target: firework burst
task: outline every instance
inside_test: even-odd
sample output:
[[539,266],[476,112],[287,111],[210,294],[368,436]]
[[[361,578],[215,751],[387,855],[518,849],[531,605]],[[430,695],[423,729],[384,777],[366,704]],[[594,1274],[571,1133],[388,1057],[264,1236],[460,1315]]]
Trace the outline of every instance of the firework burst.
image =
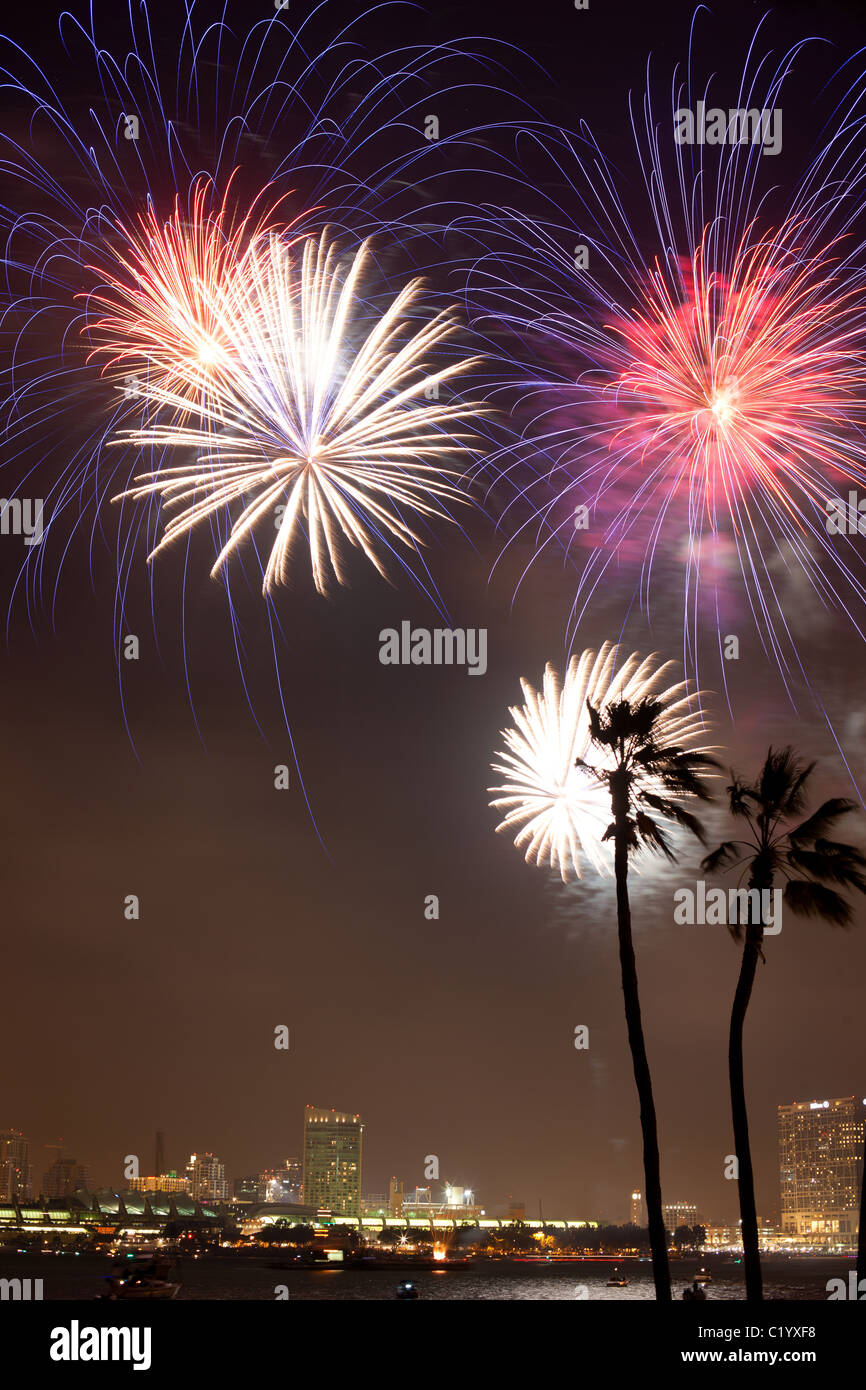
[[[431,83],[443,95],[442,53],[447,52],[455,86],[473,85],[488,68],[505,70],[494,57],[477,59],[471,45],[406,42],[388,53],[376,41],[386,20],[396,33],[415,16],[415,4],[389,0],[334,24],[334,7],[306,0],[233,27],[221,6],[216,19],[194,0],[179,14],[175,36],[162,25],[157,44],[146,2],[129,9],[119,47],[113,6],[93,3],[83,19],[64,11],[59,20],[60,50],[49,74],[14,39],[0,37],[0,81],[9,106],[0,141],[5,203],[0,204],[6,286],[0,313],[12,365],[0,378],[5,389],[6,461],[12,471],[21,456],[49,467],[43,485],[48,531],[58,528],[66,550],[62,516],[74,530],[87,513],[99,531],[99,510],[113,483],[103,475],[109,458],[117,475],[127,460],[104,443],[139,413],[139,379],[181,397],[189,387],[188,360],[204,392],[226,364],[225,289],[240,273],[250,248],[265,232],[278,232],[285,241],[336,225],[353,244],[401,219],[419,198],[408,168],[432,146],[422,137]],[[26,569],[36,589],[47,545]],[[98,390],[97,366],[111,386],[126,378],[124,392]],[[93,94],[82,112],[81,87]]]
[[[116,223],[120,244],[105,267],[88,267],[98,285],[86,298],[86,335],[95,345],[88,360],[102,361],[102,374],[110,378],[125,376],[127,398],[136,396],[139,373],[155,388],[179,395],[194,382],[197,393],[215,387],[227,372],[231,333],[226,318],[234,285],[244,280],[245,266],[253,247],[278,220],[279,202],[233,220],[230,188],[217,206],[212,180],[201,177],[193,181],[188,209],[182,210],[178,199],[171,217],[161,223],[151,202],[132,230]],[[284,238],[289,228],[280,226]]]
[[467,500],[443,459],[465,449],[469,436],[452,428],[469,416],[472,406],[438,404],[438,386],[475,365],[468,359],[431,371],[428,358],[454,332],[455,322],[445,311],[407,329],[411,314],[417,314],[422,282],[414,279],[398,294],[369,330],[359,330],[360,288],[370,251],[365,243],[346,267],[326,232],[318,239],[307,239],[298,256],[275,235],[255,247],[227,295],[221,319],[226,332],[225,365],[217,377],[194,358],[186,363],[181,394],[156,385],[143,388],[145,407],[193,416],[191,423],[154,423],[120,434],[119,444],[195,450],[195,461],[139,476],[127,494],[135,500],[158,496],[167,507],[178,507],[153,555],[238,503],[241,508],[211,570],[215,575],[260,522],[274,527],[277,507],[282,507],[264,572],[264,592],[287,580],[293,548],[305,537],[316,588],[326,594],[332,576],[341,584],[348,578],[339,544],[355,546],[385,576],[384,554],[398,544],[416,548],[423,540],[403,511],[425,519],[446,515],[446,502]]
[[[726,535],[732,541],[764,620],[772,620],[773,558],[781,545],[800,565],[822,600],[834,597],[834,582],[846,562],[827,534],[828,501],[840,488],[866,481],[863,435],[866,362],[858,289],[838,287],[830,256],[809,256],[798,249],[796,225],[754,241],[748,233],[737,247],[727,276],[714,271],[705,236],[688,265],[679,267],[675,287],[657,264],[630,319],[611,324],[607,370],[585,376],[582,389],[598,395],[606,455],[585,468],[582,480],[603,515],[608,502],[605,563],[617,560],[633,538],[646,537],[652,549],[688,518],[688,589],[698,585],[705,541]],[[863,596],[861,579],[851,575],[852,586]]]
[[[617,700],[634,704],[652,697],[664,706],[658,725],[658,741],[696,751],[707,729],[688,681],[669,683],[675,664],[633,653],[617,668],[622,648],[606,642],[598,651],[588,650],[570,660],[563,682],[550,664],[546,667],[540,692],[521,677],[525,705],[510,707],[513,726],[502,733],[506,745],[491,767],[506,780],[489,790],[493,795],[491,806],[506,813],[496,831],[514,835],[514,844],[524,851],[526,862],[558,870],[563,883],[582,876],[585,861],[602,875],[612,874],[612,851],[603,838],[612,818],[608,787],[583,762],[588,758],[591,742],[588,703],[602,712]],[[592,748],[593,768],[603,772],[606,768],[604,749]],[[662,783],[652,790],[664,795]]]
[[[650,613],[655,582],[669,600],[673,583],[681,594],[686,668],[696,672],[705,640],[720,650],[725,620],[750,610],[763,647],[786,679],[800,667],[794,630],[810,601],[841,612],[861,637],[866,633],[866,572],[855,544],[827,530],[831,502],[866,484],[866,244],[857,229],[866,178],[864,80],[861,75],[843,92],[814,157],[787,199],[770,186],[760,144],[678,145],[674,112],[710,95],[692,82],[698,61],[691,54],[686,82],[675,72],[669,113],[656,111],[649,78],[641,120],[632,112],[636,156],[647,196],[641,209],[593,137],[538,127],[526,137],[535,161],[549,160],[558,185],[537,211],[493,208],[477,232],[492,254],[477,257],[472,291],[478,329],[492,323],[491,350],[503,367],[496,389],[520,426],[497,458],[497,480],[514,488],[502,520],[512,539],[531,538],[535,560],[550,550],[563,553],[577,575],[569,642],[614,568],[630,609],[635,599]],[[724,107],[775,109],[804,44],[772,63],[756,56],[756,34],[743,75],[729,90]],[[523,188],[521,165],[510,176]]]

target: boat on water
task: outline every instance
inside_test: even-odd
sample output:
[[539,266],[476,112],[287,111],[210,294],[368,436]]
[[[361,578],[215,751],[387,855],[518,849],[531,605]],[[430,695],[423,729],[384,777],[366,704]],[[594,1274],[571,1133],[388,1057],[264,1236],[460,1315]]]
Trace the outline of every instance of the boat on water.
[[686,1287],[683,1291],[682,1298],[687,1301],[707,1301],[707,1295],[703,1286],[695,1280],[692,1285]]
[[611,1275],[607,1282],[607,1286],[612,1287],[625,1287],[629,1285],[629,1279],[621,1275],[619,1271],[615,1269]]
[[701,1284],[706,1284],[712,1282],[712,1275],[703,1267],[694,1277],[694,1282]]
[[402,1300],[413,1300],[420,1298],[420,1293],[416,1285],[410,1281],[403,1281],[397,1287],[396,1294],[396,1298]]
[[180,1283],[169,1278],[172,1268],[172,1261],[155,1254],[137,1253],[133,1258],[117,1262],[111,1275],[105,1276],[106,1288],[97,1298],[114,1301],[162,1301],[174,1299],[181,1288]]

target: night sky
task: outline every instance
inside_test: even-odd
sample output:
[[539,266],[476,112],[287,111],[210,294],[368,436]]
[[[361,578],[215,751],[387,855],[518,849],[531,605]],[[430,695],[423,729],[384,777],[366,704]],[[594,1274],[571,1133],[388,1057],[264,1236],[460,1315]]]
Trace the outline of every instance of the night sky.
[[[518,548],[489,576],[503,542],[488,515],[466,512],[464,528],[435,526],[426,556],[454,626],[488,628],[488,672],[477,678],[458,668],[381,666],[380,629],[445,624],[395,564],[390,585],[353,557],[350,586],[319,598],[302,566],[278,599],[282,692],[320,843],[306,806],[280,709],[264,610],[255,584],[237,596],[252,714],[241,681],[221,584],[206,578],[213,558],[208,535],[158,562],[152,613],[143,549],[131,582],[124,630],[140,634],[142,655],[116,678],[114,520],[90,546],[90,521],[73,536],[57,582],[57,550],[46,561],[41,606],[12,593],[24,546],[18,537],[0,541],[0,572],[11,613],[0,684],[6,892],[0,1122],[29,1136],[37,1186],[57,1138],[105,1184],[120,1184],[123,1155],[140,1154],[142,1172],[152,1172],[154,1130],[164,1130],[168,1166],[181,1169],[191,1150],[216,1151],[233,1177],[263,1170],[300,1151],[305,1103],[360,1112],[365,1124],[364,1190],[383,1192],[391,1174],[422,1185],[425,1155],[438,1154],[442,1178],[472,1188],[494,1213],[512,1196],[550,1217],[626,1220],[631,1187],[643,1184],[637,1104],[621,1001],[612,880],[562,886],[553,873],[526,865],[488,807],[489,765],[524,676],[537,685],[548,659],[561,666],[575,574],[553,556],[535,566],[512,601],[527,555]],[[683,842],[681,865],[632,877],[632,902],[643,1013],[658,1112],[664,1201],[693,1201],[706,1218],[735,1221],[738,1195],[722,1171],[732,1147],[726,1063],[728,1017],[740,957],[724,927],[673,925],[672,890],[700,878],[698,847]],[[781,935],[768,940],[746,1029],[746,1068],[759,1214],[777,1216],[776,1106],[866,1092],[862,1019],[866,913],[859,905],[849,932],[787,915]],[[650,49],[668,65],[685,50],[691,6],[592,5],[584,15],[562,0],[529,7],[466,3],[418,19],[419,35],[474,34],[512,39],[550,68],[563,124],[587,117],[615,151],[628,149],[627,91],[641,88]],[[770,743],[789,743],[819,764],[815,796],[853,793],[827,723],[801,690],[794,710],[743,614],[740,664],[730,675],[736,722],[711,698],[721,759],[752,775]],[[855,778],[863,785],[866,754],[862,651],[840,620],[793,597],[800,645]],[[624,637],[631,647],[682,657],[675,556],[666,558],[650,620],[635,612]],[[770,26],[774,43],[819,30],[853,52],[857,13],[850,7],[791,5]],[[719,67],[739,64],[759,7],[727,4],[716,25]],[[623,595],[610,586],[579,630],[579,647],[618,637]],[[21,13],[13,37],[54,54],[54,33],[41,11],[36,34]],[[722,806],[707,815],[711,841],[727,831]],[[291,765],[291,789],[274,790],[274,766]],[[141,920],[124,920],[123,900],[139,894]],[[273,1049],[276,1025],[289,1025],[290,1051]],[[574,1050],[575,1025],[590,1027],[590,1050]],[[426,895],[440,897],[439,921],[424,920]],[[863,813],[848,826],[848,838],[866,840]],[[704,686],[718,689],[718,668],[706,667]]]

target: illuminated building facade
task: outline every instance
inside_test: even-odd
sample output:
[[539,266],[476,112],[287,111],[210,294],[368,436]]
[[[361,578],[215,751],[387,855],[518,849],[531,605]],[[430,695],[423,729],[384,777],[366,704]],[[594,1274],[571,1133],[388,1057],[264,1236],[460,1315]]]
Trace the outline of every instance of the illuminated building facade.
[[28,1200],[32,1194],[32,1172],[29,1160],[29,1141],[22,1133],[14,1130],[0,1131],[0,1198],[10,1202],[19,1199]]
[[208,1152],[203,1154],[191,1154],[186,1170],[185,1188],[195,1200],[225,1201],[228,1197],[228,1185],[226,1180],[225,1165],[213,1154]]
[[396,1177],[391,1177],[389,1185],[389,1215],[396,1218],[402,1215],[404,1197],[403,1182],[398,1180]]
[[189,1187],[189,1179],[185,1177],[179,1177],[176,1172],[172,1172],[130,1179],[130,1190],[144,1192],[186,1192]]
[[309,1106],[305,1109],[304,1132],[303,1187],[304,1203],[309,1206],[356,1218],[360,1216],[363,1144],[363,1126],[360,1116]]
[[663,1204],[664,1225],[669,1235],[673,1236],[678,1227],[692,1227],[700,1221],[696,1205],[682,1202]]
[[629,1219],[631,1224],[641,1227],[645,1224],[644,1218],[642,1194],[640,1190],[636,1189],[632,1191],[630,1199],[630,1214]]
[[858,1233],[864,1138],[864,1102],[854,1096],[828,1100],[796,1103],[778,1107],[778,1120],[782,1232],[818,1244],[851,1244]]

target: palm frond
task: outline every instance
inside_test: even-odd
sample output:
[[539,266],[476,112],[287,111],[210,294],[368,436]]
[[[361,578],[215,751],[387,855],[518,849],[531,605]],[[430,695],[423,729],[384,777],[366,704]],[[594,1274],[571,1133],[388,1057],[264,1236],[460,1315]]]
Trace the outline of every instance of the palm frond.
[[758,795],[754,787],[741,778],[735,775],[732,770],[731,774],[733,781],[726,789],[729,800],[729,806],[732,816],[739,818],[751,818],[754,809],[758,801]]
[[738,850],[741,846],[740,842],[732,841],[726,841],[721,844],[713,851],[701,860],[701,868],[703,872],[710,873],[721,871],[732,866],[738,859]]
[[786,856],[789,865],[803,871],[819,882],[837,883],[841,886],[866,893],[866,876],[863,872],[866,862],[856,850],[854,861],[844,854],[820,851],[790,848]]
[[676,857],[662,828],[650,817],[644,811],[638,811],[636,815],[636,826],[640,839],[647,848],[653,852],[661,853],[671,862],[676,862]]
[[784,891],[784,902],[795,913],[807,917],[822,918],[837,926],[848,926],[852,916],[851,906],[841,894],[822,884],[800,879],[795,879],[788,882]]
[[677,802],[667,798],[660,797],[648,791],[641,791],[639,795],[641,800],[666,818],[689,830],[702,844],[706,844],[706,833],[702,824],[694,815],[687,811]]
[[767,756],[754,789],[760,800],[762,809],[771,816],[782,814],[789,816],[799,814],[805,803],[805,789],[816,763],[804,764],[796,756],[790,745],[782,749],[769,748]]
[[824,835],[841,817],[859,809],[858,804],[849,798],[830,798],[822,804],[815,813],[789,832],[789,840],[797,845],[814,841]]

